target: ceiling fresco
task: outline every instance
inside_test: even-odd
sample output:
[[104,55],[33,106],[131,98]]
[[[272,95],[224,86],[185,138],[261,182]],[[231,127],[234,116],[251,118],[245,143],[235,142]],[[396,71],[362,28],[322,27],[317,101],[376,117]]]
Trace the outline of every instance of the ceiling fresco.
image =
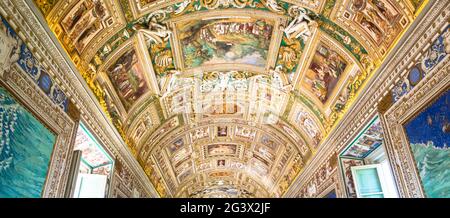
[[97,141],[82,123],[77,130],[74,149],[82,151],[81,159],[80,172],[87,173],[103,174],[106,175],[111,172],[112,168],[113,161],[111,157],[102,147]]
[[35,0],[50,27],[97,98],[105,113],[120,133],[161,197],[281,197],[316,153],[321,144],[352,104],[366,83],[426,3],[418,0],[117,0],[110,1],[102,0]]

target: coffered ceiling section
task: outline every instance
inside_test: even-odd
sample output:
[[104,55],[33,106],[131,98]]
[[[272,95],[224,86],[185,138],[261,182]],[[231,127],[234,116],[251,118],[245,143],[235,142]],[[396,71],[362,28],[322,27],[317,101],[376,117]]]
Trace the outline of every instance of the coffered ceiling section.
[[345,113],[364,85],[420,11],[424,3],[418,0],[172,0],[55,0],[51,1],[35,0],[52,30],[69,55],[88,85],[98,98],[99,102],[162,197],[281,197],[315,154],[320,145]]

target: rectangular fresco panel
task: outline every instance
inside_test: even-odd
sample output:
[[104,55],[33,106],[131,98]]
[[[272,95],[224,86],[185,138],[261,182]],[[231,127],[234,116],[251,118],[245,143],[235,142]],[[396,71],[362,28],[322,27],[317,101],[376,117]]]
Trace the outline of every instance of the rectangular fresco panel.
[[341,76],[345,71],[348,64],[343,57],[341,57],[338,53],[322,43],[318,45],[318,46],[308,70],[306,71],[305,75],[304,86],[312,93],[323,103],[327,101],[329,97],[339,80]]
[[270,21],[250,18],[216,18],[218,19],[198,20],[183,22],[176,24],[179,31],[179,36],[185,67],[190,68],[198,67],[206,65],[222,64],[227,63],[246,64],[261,67],[265,66],[273,30],[274,23]]
[[77,50],[80,55],[88,44],[99,32],[105,28],[105,24],[103,22],[107,20],[110,16],[104,1],[97,1],[87,0],[85,1],[79,1],[64,18],[60,24],[63,28],[66,34],[63,38],[63,42],[68,45],[72,43]]
[[406,135],[407,135],[416,164],[420,178],[421,178],[425,193],[427,197],[436,198],[450,198],[450,169],[450,150],[448,144],[450,141],[450,125],[449,121],[450,103],[450,91],[448,90],[433,103],[425,109],[414,118],[405,124]]
[[0,86],[0,134],[1,138],[0,143],[0,198],[26,197],[35,198],[40,197],[43,190],[48,170],[52,152],[56,138],[57,137],[42,124],[29,112],[23,107],[10,95],[6,89]]
[[148,88],[145,78],[143,69],[141,65],[138,61],[138,58],[135,50],[130,50],[121,56],[113,65],[109,67],[108,71],[108,75],[120,98],[126,110],[128,110],[135,101],[145,93],[147,92]]

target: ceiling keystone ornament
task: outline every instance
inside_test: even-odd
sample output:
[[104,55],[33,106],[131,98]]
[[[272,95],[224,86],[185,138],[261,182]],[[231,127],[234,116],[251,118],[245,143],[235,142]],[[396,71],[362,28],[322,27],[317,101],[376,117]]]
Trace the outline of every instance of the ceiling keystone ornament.
[[[350,1],[330,0],[143,0],[121,0],[113,1],[91,0],[75,1],[71,0],[45,1],[34,0],[52,30],[97,98],[105,114],[115,126],[132,153],[161,197],[282,197],[302,170],[308,165],[324,141],[346,113],[368,80],[376,71],[397,41],[414,20],[422,3],[408,0],[354,0]],[[314,192],[312,183],[309,192]]]

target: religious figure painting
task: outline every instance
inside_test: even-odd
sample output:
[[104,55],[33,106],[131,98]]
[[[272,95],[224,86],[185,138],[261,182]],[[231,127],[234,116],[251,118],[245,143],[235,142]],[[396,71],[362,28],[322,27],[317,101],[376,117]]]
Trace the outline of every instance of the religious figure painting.
[[274,140],[268,135],[265,134],[261,136],[260,142],[268,147],[272,150],[275,151],[278,147],[278,146]]
[[19,103],[14,98],[6,89],[0,86],[0,189],[0,198],[14,198],[18,197],[25,198],[37,198],[41,197],[49,168],[50,161],[56,138],[55,134],[48,129],[26,109]]
[[146,82],[143,69],[139,61],[135,50],[130,50],[122,55],[113,65],[108,68],[107,73],[112,83],[115,88],[124,107],[127,111],[139,98],[148,91],[148,86]]
[[217,160],[217,166],[220,167],[224,167],[225,165],[225,160],[221,159],[219,160]]
[[71,31],[75,25],[79,22],[83,15],[84,15],[88,12],[89,8],[89,6],[88,2],[82,2],[80,1],[76,6],[72,8],[72,9],[66,16],[61,23],[62,26],[66,32],[71,32]]
[[273,22],[261,19],[247,18],[215,18],[213,19],[188,21],[177,24],[182,52],[186,68],[192,68],[209,65],[231,63],[251,65],[261,67],[265,66],[273,30]]
[[406,133],[416,164],[417,169],[423,185],[426,196],[432,198],[450,198],[450,172],[449,168],[450,164],[450,151],[448,143],[450,142],[450,91],[446,90],[435,102],[429,104],[419,114],[404,125]]
[[190,168],[182,172],[178,175],[178,179],[180,183],[185,181],[189,176],[193,174],[193,172],[192,168]]
[[341,76],[345,71],[348,65],[347,61],[329,46],[322,43],[320,43],[317,48],[310,65],[308,69],[305,74],[304,85],[308,90],[312,93],[324,104],[329,98],[334,89],[338,82]]

